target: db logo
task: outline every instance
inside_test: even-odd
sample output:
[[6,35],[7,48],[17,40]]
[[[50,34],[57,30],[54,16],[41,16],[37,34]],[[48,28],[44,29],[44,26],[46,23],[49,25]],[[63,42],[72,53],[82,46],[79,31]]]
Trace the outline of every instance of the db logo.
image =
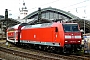
[[69,41],[75,43],[77,41]]
[[71,38],[74,38],[74,36],[71,36]]

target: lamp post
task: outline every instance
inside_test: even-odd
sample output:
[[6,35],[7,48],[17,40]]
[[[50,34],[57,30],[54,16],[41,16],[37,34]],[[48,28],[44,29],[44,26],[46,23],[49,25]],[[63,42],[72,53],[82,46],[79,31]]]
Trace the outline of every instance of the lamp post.
[[84,35],[86,33],[85,30],[86,26],[85,25],[85,16],[84,19]]
[[[5,14],[6,26],[6,31],[8,27],[8,9],[5,9]],[[5,33],[6,35],[6,39],[7,37],[7,31]],[[7,42],[7,39],[6,40]]]
[[38,21],[40,24],[41,18],[41,8],[38,8]]
[[6,26],[6,30],[8,26],[8,9],[5,9],[5,14]]
[[86,14],[86,10],[84,10],[84,15],[85,13],[84,20],[84,35],[85,33],[85,23],[86,21],[85,20],[86,16],[85,18]]

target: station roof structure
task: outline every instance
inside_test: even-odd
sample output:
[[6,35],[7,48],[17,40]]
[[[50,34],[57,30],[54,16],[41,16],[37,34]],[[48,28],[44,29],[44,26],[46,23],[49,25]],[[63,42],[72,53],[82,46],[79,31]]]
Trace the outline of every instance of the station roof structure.
[[[50,12],[57,13],[67,17],[67,18],[71,19],[80,18],[68,12],[58,9],[50,7],[47,8],[41,9],[41,13]],[[38,15],[38,11],[34,11],[36,12],[33,12],[22,19],[31,19],[35,16]]]

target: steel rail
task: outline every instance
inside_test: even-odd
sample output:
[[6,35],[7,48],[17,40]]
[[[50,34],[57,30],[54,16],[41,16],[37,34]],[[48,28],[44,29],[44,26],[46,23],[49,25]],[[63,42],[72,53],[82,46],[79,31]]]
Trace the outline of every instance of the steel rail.
[[0,47],[0,51],[1,51],[11,54],[22,57],[33,59],[38,60],[60,60],[60,58],[57,58],[49,56],[43,56],[35,54],[31,54],[27,52],[24,52],[11,49],[3,47]]

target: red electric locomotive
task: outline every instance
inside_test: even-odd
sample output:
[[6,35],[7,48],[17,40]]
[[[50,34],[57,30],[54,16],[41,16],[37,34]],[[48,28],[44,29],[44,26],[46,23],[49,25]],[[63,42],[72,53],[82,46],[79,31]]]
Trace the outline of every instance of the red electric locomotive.
[[[75,52],[81,49],[81,42],[82,38],[81,37],[81,33],[79,27],[77,23],[45,23],[41,24],[29,25],[24,26],[26,25],[18,25],[18,27],[16,30],[15,28],[13,34],[12,33],[10,30],[10,27],[7,31],[7,39],[9,42],[13,42],[12,41],[16,43],[31,44],[32,44],[42,49],[42,48],[44,49],[48,49],[46,50],[50,49],[55,51],[59,50],[57,51],[70,52]],[[13,36],[14,39],[13,40],[9,38],[13,35]]]

